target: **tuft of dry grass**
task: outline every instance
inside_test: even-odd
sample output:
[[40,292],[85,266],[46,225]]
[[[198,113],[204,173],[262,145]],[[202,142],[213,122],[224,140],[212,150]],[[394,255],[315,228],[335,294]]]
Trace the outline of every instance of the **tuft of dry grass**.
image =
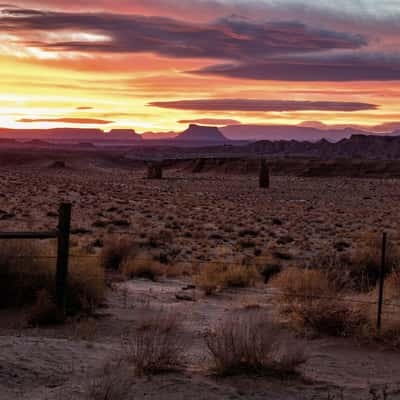
[[400,274],[399,270],[395,270],[386,278],[385,283],[385,288],[384,292],[385,300],[396,300],[400,299]]
[[231,287],[237,287],[241,288],[253,286],[261,280],[261,276],[256,267],[244,265],[236,264],[208,263],[201,268],[195,278],[195,282],[208,296],[220,289]]
[[150,280],[155,281],[159,278],[164,274],[164,269],[161,264],[153,259],[152,257],[141,254],[136,255],[138,256],[131,257],[127,257],[122,263],[120,267],[122,274],[128,278],[145,278]]
[[[346,254],[339,255],[335,254],[327,254],[320,256],[312,262],[327,273],[329,279],[338,290],[345,290],[367,293],[374,289],[379,280],[381,264],[381,254],[382,236],[371,233],[365,233],[357,246],[353,251]],[[390,240],[387,246],[386,271],[388,275],[393,271],[398,270],[400,266],[400,255],[398,250]]]
[[[35,242],[17,241],[4,242],[0,250],[0,308],[6,308],[32,306],[28,319],[33,323],[38,324],[54,323],[56,319],[54,301],[55,297],[55,282],[56,266],[55,258],[48,258],[48,249],[38,247]],[[96,307],[100,305],[104,299],[105,287],[104,271],[97,263],[97,259],[92,259],[90,263],[84,258],[77,258],[71,257],[69,269],[67,293],[67,314],[71,315],[81,312],[90,312]]]
[[57,309],[54,300],[50,294],[47,289],[41,289],[37,294],[37,298],[29,313],[28,319],[28,323],[34,325],[42,325],[53,324],[58,322]]
[[97,328],[97,324],[95,319],[91,318],[86,318],[76,322],[74,335],[76,339],[78,339],[91,342],[96,338]]
[[359,330],[367,322],[367,318],[364,312],[360,307],[356,307],[345,300],[340,301],[338,295],[325,272],[318,270],[295,268],[288,268],[272,280],[272,284],[281,290],[279,298],[285,305],[281,308],[289,318],[289,323],[295,330],[305,334],[339,336],[349,336],[356,335]]
[[90,400],[126,400],[130,398],[130,393],[134,383],[132,380],[128,366],[121,362],[116,363],[107,363],[101,370],[97,372],[95,376],[89,379],[85,391],[85,399]]
[[321,299],[310,302],[302,302],[292,303],[289,314],[292,326],[298,331],[303,334],[309,335],[348,336],[357,336],[359,331],[368,321],[363,311],[359,308],[351,306],[345,302],[341,302],[336,300]]
[[42,290],[50,287],[53,283],[53,277],[55,273],[55,265],[51,271],[50,261],[43,259],[37,257],[43,256],[39,251],[38,247],[31,242],[19,240],[3,242],[0,249],[0,308],[13,307],[18,307],[29,304],[33,304],[37,299],[38,294]]
[[241,373],[252,373],[285,375],[296,373],[296,368],[305,361],[304,353],[300,347],[284,339],[282,329],[271,323],[261,311],[252,311],[244,313],[234,313],[221,322],[211,331],[207,334],[205,339],[215,372],[220,375],[231,375]]
[[180,336],[181,322],[180,317],[171,311],[161,310],[153,314],[143,315],[136,330],[135,334],[127,339],[127,350],[128,358],[133,364],[135,368],[135,373],[139,376],[160,373],[181,368],[183,364],[184,347]]
[[121,237],[117,238],[114,237],[105,242],[103,248],[102,247],[101,259],[103,267],[107,270],[119,270],[124,261],[129,257],[135,256],[138,251],[138,247],[137,243],[132,240],[128,238]]
[[279,289],[281,293],[279,295],[280,299],[290,304],[294,302],[312,302],[313,298],[318,297],[325,297],[332,294],[332,288],[326,274],[320,270],[310,269],[304,269],[296,267],[292,267],[286,269],[274,277],[271,281],[271,285]]

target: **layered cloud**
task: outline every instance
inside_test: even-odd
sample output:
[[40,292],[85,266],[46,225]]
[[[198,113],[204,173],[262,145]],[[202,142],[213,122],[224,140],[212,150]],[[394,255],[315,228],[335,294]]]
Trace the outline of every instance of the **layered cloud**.
[[55,123],[74,124],[78,124],[83,125],[87,124],[96,125],[104,125],[113,123],[113,121],[91,118],[31,118],[22,118],[16,122],[31,123]]
[[366,39],[360,35],[321,29],[316,29],[299,22],[265,22],[261,23],[229,18],[206,24],[191,23],[169,18],[99,13],[73,13],[35,10],[16,8],[4,8],[0,17],[1,29],[14,37],[15,41],[39,48],[43,51],[73,52],[128,53],[141,53],[150,52],[166,56],[188,58],[262,60],[277,54],[309,53],[334,49],[359,49],[367,44]]
[[227,119],[207,118],[201,118],[199,119],[181,120],[177,123],[184,124],[191,124],[212,125],[218,125],[216,126],[223,125],[240,125],[241,123],[240,121],[233,119]]
[[152,102],[148,105],[155,107],[184,110],[205,111],[233,111],[256,112],[276,112],[299,111],[326,111],[349,112],[369,110],[375,110],[379,107],[373,104],[352,102],[307,101],[290,101],[268,100],[242,99],[201,99],[199,100],[190,100],[170,101]]
[[196,74],[208,74],[245,79],[260,80],[295,81],[327,81],[331,82],[362,81],[393,81],[400,80],[400,59],[388,59],[383,54],[373,55],[366,56],[335,56],[315,58],[307,57],[296,57],[281,59],[274,59],[265,62],[226,64],[214,65],[192,72]]

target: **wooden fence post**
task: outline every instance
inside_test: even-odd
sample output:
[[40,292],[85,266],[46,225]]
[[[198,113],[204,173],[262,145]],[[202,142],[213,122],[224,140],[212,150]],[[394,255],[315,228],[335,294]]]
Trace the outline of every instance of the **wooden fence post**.
[[261,160],[260,164],[259,179],[259,187],[262,188],[269,188],[270,186],[270,178],[269,169],[267,165],[266,160]]
[[68,269],[69,247],[70,236],[71,218],[71,204],[65,203],[61,203],[59,210],[59,217],[57,237],[58,241],[57,246],[57,259],[56,282],[56,302],[60,318],[65,320],[66,312],[66,300],[68,277]]
[[159,180],[163,178],[163,174],[162,163],[160,162],[152,162],[152,163],[148,165],[148,169],[147,176],[148,179],[157,179]]
[[381,329],[382,315],[383,298],[384,288],[385,269],[386,257],[386,249],[387,235],[385,231],[383,234],[382,243],[381,264],[379,282],[379,295],[378,302],[377,323],[377,327],[378,333]]

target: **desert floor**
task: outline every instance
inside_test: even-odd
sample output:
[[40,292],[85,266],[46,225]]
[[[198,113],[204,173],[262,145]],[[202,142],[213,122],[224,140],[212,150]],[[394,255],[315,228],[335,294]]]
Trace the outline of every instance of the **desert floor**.
[[[100,165],[84,165],[55,169],[45,163],[23,168],[3,168],[0,172],[0,231],[51,229],[57,224],[56,212],[60,201],[71,201],[73,205],[73,243],[91,250],[97,240],[107,241],[124,235],[133,238],[150,251],[165,256],[169,262],[183,266],[197,264],[207,261],[239,261],[246,257],[257,262],[272,261],[286,265],[316,262],[321,253],[352,250],[361,243],[366,232],[380,233],[385,230],[393,241],[397,242],[399,216],[400,181],[387,179],[309,178],[273,176],[269,191],[257,188],[257,177],[249,176],[192,174],[177,170],[168,170],[163,181],[144,180],[145,171],[141,169],[111,168]],[[183,280],[166,279],[156,283],[140,280],[117,283],[108,291],[106,303],[93,321],[70,321],[66,326],[54,328],[30,328],[21,323],[24,312],[0,311],[0,399],[81,399],[89,379],[106,361],[121,352],[121,338],[129,333],[142,313],[162,308],[171,308],[184,317],[183,337],[190,347],[186,368],[182,372],[136,379],[131,391],[133,399],[340,399],[342,389],[346,399],[370,399],[368,392],[371,385],[386,386],[392,398],[400,398],[400,354],[375,347],[359,346],[349,339],[302,340],[309,360],[300,368],[302,377],[283,380],[269,377],[214,378],[207,370],[207,358],[203,339],[204,333],[228,312],[242,307],[249,295],[267,313],[274,315],[273,292],[265,287],[229,291],[207,298],[195,289],[190,293],[194,301],[177,300],[176,296],[188,282]]]
[[[369,391],[371,387],[386,388],[390,399],[400,398],[400,354],[373,347],[359,347],[351,339],[318,339],[312,340],[298,339],[304,347],[307,357],[306,363],[299,368],[301,376],[284,378],[240,376],[228,378],[217,378],[210,373],[208,359],[203,338],[205,332],[217,321],[233,310],[243,310],[246,299],[257,299],[257,303],[263,312],[272,314],[271,293],[263,289],[251,289],[230,291],[211,297],[205,297],[198,291],[189,292],[195,301],[178,301],[176,296],[186,284],[182,281],[172,280],[156,283],[138,280],[119,284],[117,289],[109,292],[106,307],[89,323],[85,321],[70,323],[65,326],[56,328],[27,328],[20,325],[14,315],[8,319],[8,326],[1,329],[0,343],[1,351],[0,386],[2,399],[84,399],[88,384],[105,363],[120,355],[123,350],[121,338],[128,337],[143,313],[172,310],[184,318],[182,339],[187,345],[186,366],[181,372],[157,375],[147,378],[132,378],[133,384],[131,391],[131,399],[340,399],[342,391],[345,399],[370,399]],[[2,313],[3,325],[8,317]]]

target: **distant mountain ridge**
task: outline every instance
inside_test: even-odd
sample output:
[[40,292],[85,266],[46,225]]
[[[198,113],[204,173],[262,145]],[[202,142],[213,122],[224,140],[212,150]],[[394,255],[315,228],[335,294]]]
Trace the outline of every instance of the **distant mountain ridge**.
[[[157,140],[164,145],[199,146],[225,144],[234,144],[241,145],[240,141],[245,142],[255,142],[264,141],[276,143],[272,147],[284,146],[286,148],[288,144],[284,145],[280,142],[300,142],[315,143],[322,141],[329,143],[334,143],[357,136],[391,137],[400,135],[400,129],[389,132],[381,132],[377,133],[356,129],[352,127],[345,127],[341,129],[331,129],[320,124],[309,126],[268,125],[264,126],[254,125],[234,125],[221,128],[191,124],[185,131],[180,133],[172,132],[157,133],[147,132],[143,134],[138,134],[132,129],[113,129],[107,133],[100,129],[67,128],[45,129],[16,129],[0,128],[0,139],[4,141],[6,139],[25,141],[35,140],[69,142],[89,142],[93,143],[104,141],[109,142],[114,141],[125,144],[134,143],[148,143]],[[312,122],[306,122],[308,124],[315,124]],[[396,127],[394,123],[390,126]]]
[[380,159],[400,159],[400,130],[397,136],[391,136],[363,135],[359,134],[353,135],[348,139],[342,139],[340,142],[332,143],[324,139],[317,142],[281,141],[260,141],[246,145],[241,147],[241,151],[248,154],[283,156],[291,155],[296,156],[315,157],[327,159],[338,158],[357,158]]
[[221,128],[221,132],[228,138],[232,140],[236,140],[245,138],[252,141],[267,140],[275,141],[284,140],[291,140],[315,142],[320,140],[325,139],[331,142],[336,142],[343,139],[348,138],[356,134],[369,134],[368,131],[353,129],[354,128],[334,129],[321,129],[314,127],[310,127],[286,125],[267,125],[263,126],[259,125],[233,125]]
[[116,140],[143,140],[142,136],[138,134],[132,129],[114,129],[107,133],[100,129],[70,128],[38,129],[14,129],[0,128],[0,138],[3,138],[19,140],[23,139],[26,140],[74,140],[83,141]]

